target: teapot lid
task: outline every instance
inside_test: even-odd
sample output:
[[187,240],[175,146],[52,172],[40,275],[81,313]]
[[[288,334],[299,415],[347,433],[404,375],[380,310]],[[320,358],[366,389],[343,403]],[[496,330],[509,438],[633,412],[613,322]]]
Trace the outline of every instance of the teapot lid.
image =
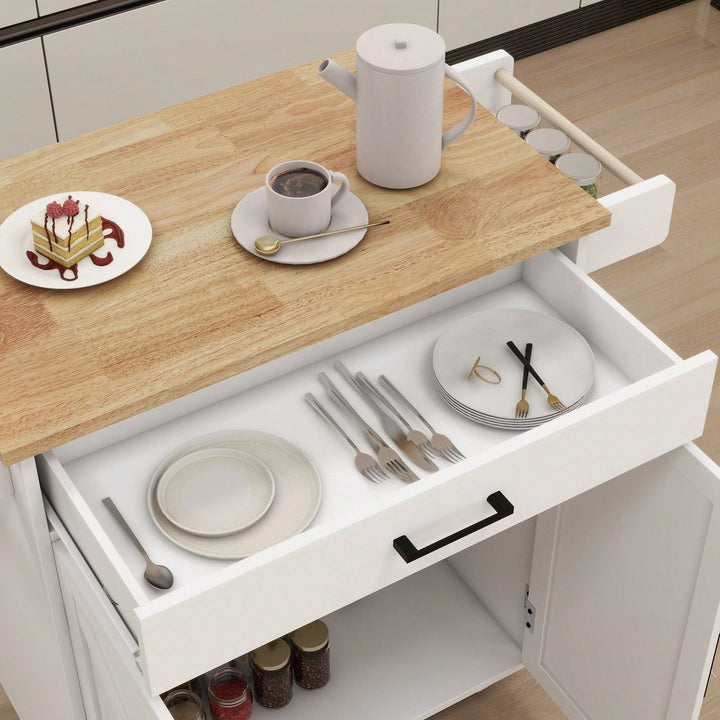
[[402,74],[422,71],[440,62],[444,62],[446,46],[441,36],[427,27],[406,23],[392,23],[374,27],[363,33],[359,38],[356,44],[357,55],[364,63],[381,72]]

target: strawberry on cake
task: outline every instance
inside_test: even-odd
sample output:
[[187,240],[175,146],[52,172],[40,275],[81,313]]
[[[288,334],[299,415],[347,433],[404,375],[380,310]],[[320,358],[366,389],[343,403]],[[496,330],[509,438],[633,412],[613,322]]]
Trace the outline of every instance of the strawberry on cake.
[[34,248],[40,254],[66,268],[70,268],[105,244],[101,215],[81,201],[69,197],[61,204],[55,201],[48,203],[45,209],[31,218]]

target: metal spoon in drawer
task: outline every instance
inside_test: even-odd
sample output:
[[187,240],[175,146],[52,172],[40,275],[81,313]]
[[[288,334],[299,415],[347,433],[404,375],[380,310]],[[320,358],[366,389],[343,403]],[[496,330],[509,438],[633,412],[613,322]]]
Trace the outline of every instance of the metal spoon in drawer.
[[110,497],[102,498],[102,502],[119,524],[145,559],[146,563],[146,568],[144,574],[144,578],[149,585],[158,589],[168,589],[173,585],[174,579],[172,572],[166,567],[161,565],[155,564],[150,558],[142,545],[131,529],[118,509]]

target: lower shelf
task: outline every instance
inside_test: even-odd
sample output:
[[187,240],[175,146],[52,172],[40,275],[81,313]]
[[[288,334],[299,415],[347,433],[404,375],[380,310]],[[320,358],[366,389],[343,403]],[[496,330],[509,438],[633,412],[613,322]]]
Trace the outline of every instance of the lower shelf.
[[521,651],[452,568],[447,563],[440,563],[323,618],[330,630],[331,656],[331,682],[320,690],[306,691],[295,686],[291,703],[281,710],[268,710],[256,705],[252,716],[268,717],[280,714],[293,720],[317,720],[322,719],[365,720],[369,714],[377,717],[377,709],[382,707],[382,716],[396,720],[418,720],[429,716],[492,684],[521,668]]

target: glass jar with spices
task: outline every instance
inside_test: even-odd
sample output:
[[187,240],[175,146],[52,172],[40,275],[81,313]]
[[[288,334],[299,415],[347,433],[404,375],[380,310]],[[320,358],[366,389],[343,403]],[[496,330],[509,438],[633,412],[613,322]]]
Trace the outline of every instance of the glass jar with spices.
[[252,671],[256,702],[266,708],[279,708],[288,704],[292,698],[292,676],[291,649],[287,642],[280,638],[269,643],[253,651],[251,657]]
[[556,162],[558,158],[570,148],[571,142],[569,138],[563,131],[553,128],[538,128],[529,132],[526,137],[526,141],[548,160],[552,163]]
[[326,685],[330,678],[329,641],[329,632],[327,626],[322,621],[318,620],[296,630],[291,634],[293,658],[293,672],[295,681],[298,686],[305,689],[316,689]]
[[525,105],[519,104],[512,104],[501,107],[496,114],[497,119],[509,127],[522,138],[526,137],[528,133],[539,125],[541,119],[539,114],[535,109]]
[[213,720],[246,720],[250,717],[252,710],[252,695],[245,675],[239,670],[228,665],[216,671],[209,679],[207,689],[209,709]]
[[594,198],[598,197],[597,181],[602,171],[602,165],[596,158],[591,155],[584,153],[569,153],[560,157],[556,163],[556,167],[566,174],[567,176],[579,185]]
[[205,720],[205,715],[200,698],[192,691],[182,688],[171,690],[163,699],[165,704],[174,720]]

